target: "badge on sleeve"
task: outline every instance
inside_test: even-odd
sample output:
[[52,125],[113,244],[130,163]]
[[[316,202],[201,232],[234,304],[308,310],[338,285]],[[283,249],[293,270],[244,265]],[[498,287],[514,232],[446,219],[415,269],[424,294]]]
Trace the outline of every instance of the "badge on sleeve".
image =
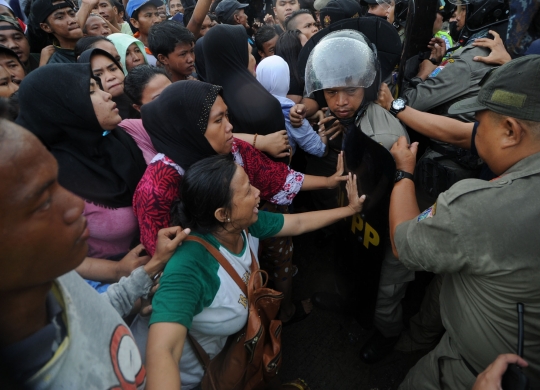
[[417,221],[419,222],[423,220],[428,218],[432,218],[436,213],[436,208],[437,204],[436,203],[424,211],[417,217]]

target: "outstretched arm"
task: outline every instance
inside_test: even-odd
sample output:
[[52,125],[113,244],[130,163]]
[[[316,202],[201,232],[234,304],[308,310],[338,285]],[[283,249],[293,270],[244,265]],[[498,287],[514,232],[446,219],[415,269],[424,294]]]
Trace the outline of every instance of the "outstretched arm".
[[[428,137],[451,144],[464,149],[470,149],[472,133],[474,125],[473,123],[465,123],[451,118],[419,111],[409,106],[398,114],[397,117],[402,123],[416,131]],[[379,90],[377,103],[389,111],[393,97],[387,85],[382,83]]]
[[365,194],[359,197],[357,187],[357,181],[356,176],[349,173],[346,186],[349,202],[348,206],[333,209],[295,214],[288,214],[284,215],[284,224],[282,230],[275,236],[294,236],[316,230],[334,223],[342,219],[353,215],[357,213],[361,212],[365,198]]
[[199,0],[196,5],[191,18],[186,28],[191,31],[195,35],[195,39],[201,38],[200,30],[206,16],[209,11],[212,1],[213,0]]

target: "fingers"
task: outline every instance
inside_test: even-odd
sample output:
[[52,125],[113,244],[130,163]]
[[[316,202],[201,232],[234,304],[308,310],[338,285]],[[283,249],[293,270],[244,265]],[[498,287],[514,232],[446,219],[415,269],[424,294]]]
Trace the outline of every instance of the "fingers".
[[337,164],[336,169],[336,174],[340,175],[340,176],[342,175],[344,170],[343,163],[343,152],[340,152],[338,156]]
[[418,142],[415,142],[410,145],[409,149],[414,156],[416,156],[418,149]]
[[493,36],[495,41],[501,40],[502,41],[501,37],[500,36],[497,32],[493,30],[489,30],[489,33]]
[[278,154],[274,157],[278,158],[282,158],[290,156],[290,152],[283,152]]
[[139,257],[143,250],[145,250],[144,246],[141,244],[139,244],[130,251],[131,252],[135,255]]
[[318,122],[318,125],[323,125],[331,121],[337,119],[333,116],[329,116],[325,118]]
[[175,248],[181,245],[182,241],[190,234],[191,230],[188,228],[179,231],[173,239],[171,239],[170,243],[167,245],[171,248]]
[[398,147],[402,148],[404,147],[408,148],[408,142],[406,137],[405,136],[401,136],[396,143]]

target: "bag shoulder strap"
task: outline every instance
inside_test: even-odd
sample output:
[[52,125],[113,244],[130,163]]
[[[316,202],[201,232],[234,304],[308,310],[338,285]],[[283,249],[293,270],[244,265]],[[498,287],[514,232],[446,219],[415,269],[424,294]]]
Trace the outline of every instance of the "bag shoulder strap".
[[[227,272],[236,283],[247,298],[247,287],[245,283],[236,271],[225,257],[220,253],[218,249],[205,240],[199,237],[189,235],[191,236],[186,237],[185,241],[194,241],[199,243],[204,246],[209,253],[214,257]],[[252,263],[253,261],[253,252],[252,254]]]
[[199,343],[195,339],[190,333],[188,330],[187,337],[189,342],[197,358],[197,359],[202,366],[204,371],[206,371],[210,363],[211,358],[210,360],[209,356]]

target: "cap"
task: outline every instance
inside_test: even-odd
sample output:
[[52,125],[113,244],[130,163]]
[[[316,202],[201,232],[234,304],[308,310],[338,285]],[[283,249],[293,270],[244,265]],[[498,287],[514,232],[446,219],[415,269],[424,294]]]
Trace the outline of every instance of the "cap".
[[51,0],[33,0],[31,7],[30,17],[29,19],[34,26],[39,29],[40,28],[39,24],[44,23],[47,19],[54,11],[65,8],[74,8],[73,4],[68,1],[64,1],[60,3],[53,5]]
[[216,8],[215,13],[221,23],[226,23],[231,17],[237,9],[241,9],[249,6],[249,4],[242,4],[235,0],[225,0],[220,2]]
[[529,55],[511,61],[500,67],[493,69],[486,74],[480,83],[481,87],[477,97],[465,99],[452,105],[447,112],[452,115],[487,110],[518,119],[540,122],[540,94],[538,94],[538,86],[540,82],[540,55]]
[[24,33],[24,32],[21,26],[17,20],[11,17],[3,15],[0,15],[0,22],[6,22],[10,24],[10,26],[0,26],[0,30],[16,30],[22,33]]
[[374,5],[378,4],[377,0],[360,0],[360,4],[364,6],[370,5]]
[[352,0],[330,0],[326,6],[320,11],[320,19],[322,22],[322,26],[323,28],[327,27],[331,24],[344,19],[353,18],[358,18],[360,15],[362,10],[360,5],[356,1]]
[[141,8],[143,6],[147,4],[152,4],[156,6],[157,7],[163,6],[164,5],[163,1],[159,0],[129,0],[128,5],[127,3],[126,11],[129,17],[131,18],[134,12]]

